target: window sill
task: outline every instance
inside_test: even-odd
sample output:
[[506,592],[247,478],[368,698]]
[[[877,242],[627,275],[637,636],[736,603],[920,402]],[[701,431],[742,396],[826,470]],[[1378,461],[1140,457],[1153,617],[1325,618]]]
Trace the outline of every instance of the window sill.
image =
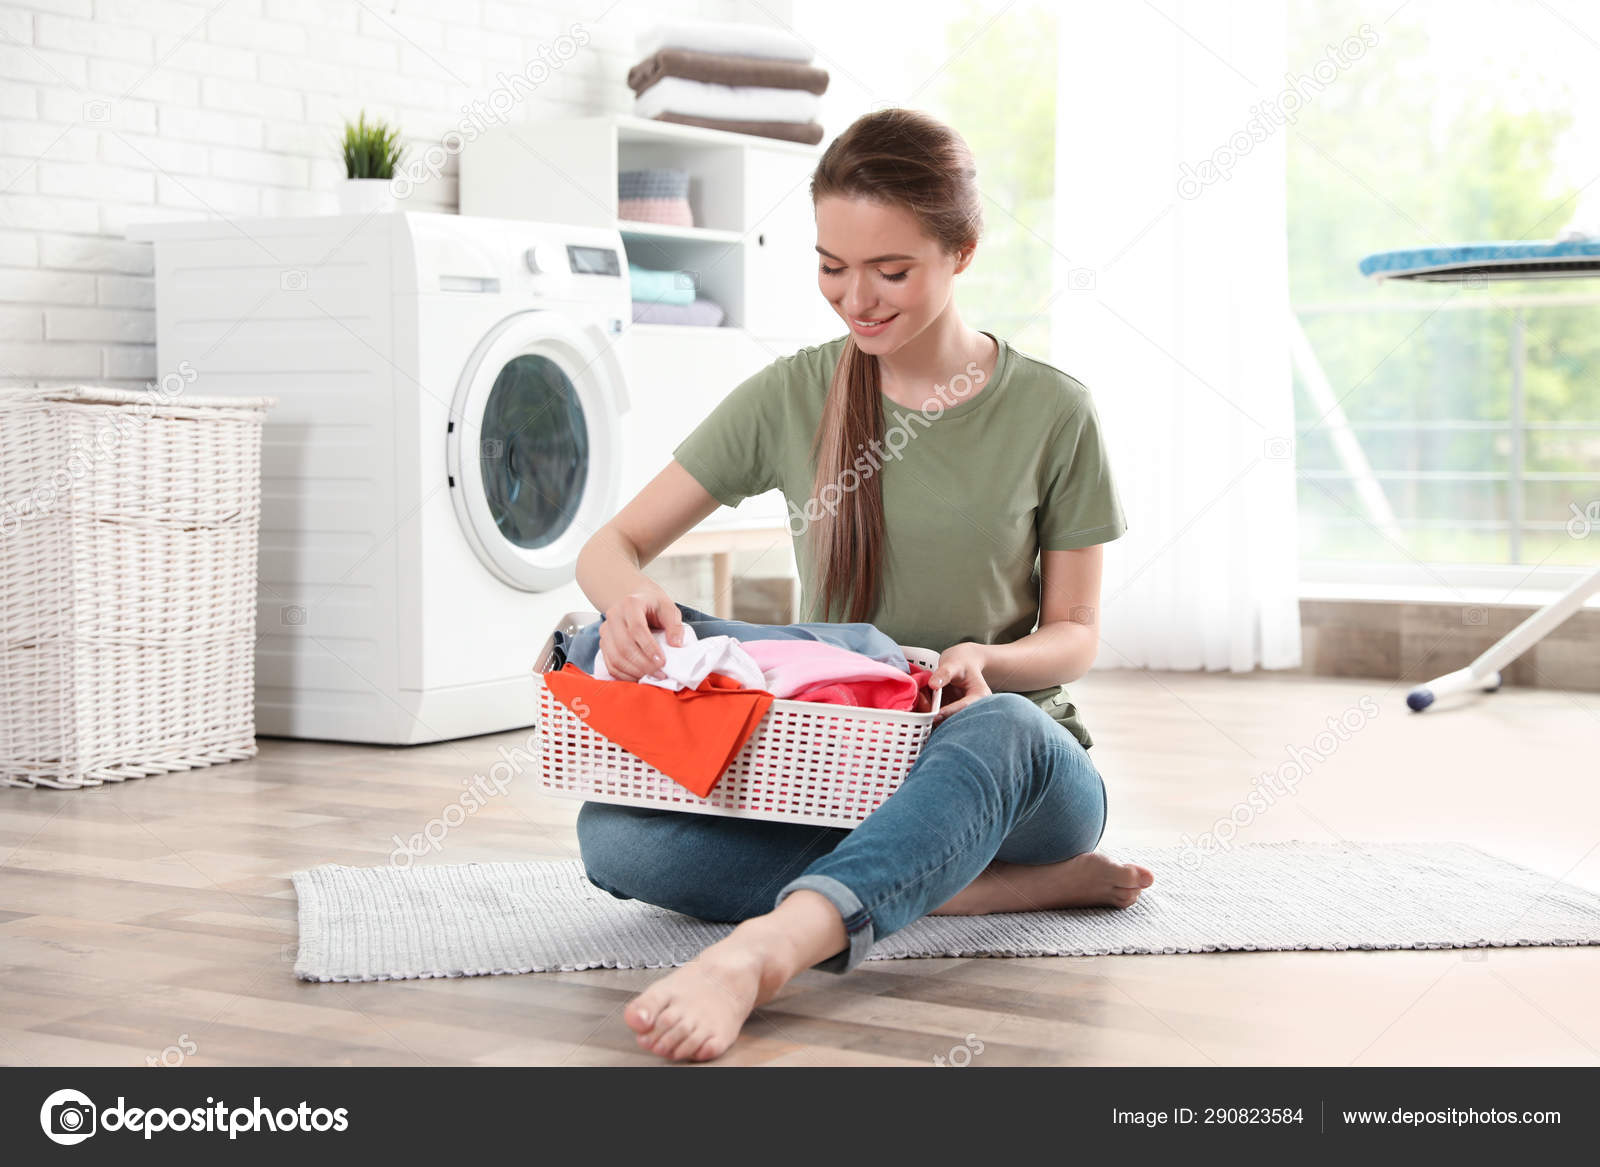
[[[1554,601],[1593,569],[1581,567],[1531,568],[1523,566],[1472,565],[1357,564],[1328,562],[1302,563],[1299,593],[1301,600],[1473,605],[1537,608]],[[1600,609],[1600,593],[1588,599],[1585,608]]]

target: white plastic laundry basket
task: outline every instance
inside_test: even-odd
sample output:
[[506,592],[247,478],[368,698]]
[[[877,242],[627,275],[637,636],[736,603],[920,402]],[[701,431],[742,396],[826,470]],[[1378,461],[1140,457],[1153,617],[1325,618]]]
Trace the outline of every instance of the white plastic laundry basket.
[[[546,793],[561,797],[697,813],[854,828],[899,787],[931,731],[942,693],[935,690],[932,713],[913,713],[777,699],[707,797],[703,799],[594,730],[557,700],[542,680],[552,661],[554,635],[541,652],[535,671],[540,788]],[[594,613],[568,613],[557,627],[569,637],[599,617]],[[901,646],[908,660],[933,670],[939,655],[926,649]]]
[[253,757],[253,669],[262,420],[271,398],[189,397],[173,392],[81,387],[0,389],[0,778],[6,785],[75,788]]

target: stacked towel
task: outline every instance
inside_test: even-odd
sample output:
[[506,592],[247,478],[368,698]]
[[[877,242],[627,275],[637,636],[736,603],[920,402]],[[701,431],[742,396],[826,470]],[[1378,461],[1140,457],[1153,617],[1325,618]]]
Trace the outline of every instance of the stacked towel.
[[695,278],[690,272],[646,269],[630,261],[629,271],[632,300],[638,302],[679,305],[693,304],[695,297]]
[[686,170],[672,168],[652,168],[619,172],[618,201],[618,218],[626,220],[690,227],[694,225],[692,210],[688,198],[690,176]]
[[692,272],[648,269],[630,262],[629,268],[632,302],[632,315],[634,323],[644,323],[716,327],[722,325],[726,314],[724,309],[714,301],[697,295],[696,280]]
[[641,39],[639,46],[643,59],[628,72],[628,84],[636,94],[634,112],[640,117],[815,144],[822,139],[819,98],[828,85],[828,72],[810,65],[814,53],[806,41],[781,30],[743,24],[705,21],[680,21],[663,24]]
[[632,303],[632,319],[634,323],[714,327],[722,326],[726,316],[725,310],[713,300],[698,296],[689,304],[675,304],[646,301],[635,299]]

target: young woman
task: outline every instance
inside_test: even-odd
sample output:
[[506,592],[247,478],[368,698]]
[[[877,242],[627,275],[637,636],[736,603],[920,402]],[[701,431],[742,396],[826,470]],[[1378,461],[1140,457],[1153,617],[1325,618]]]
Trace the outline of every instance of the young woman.
[[862,117],[829,146],[812,178],[821,292],[849,328],[846,336],[778,360],[736,388],[680,446],[668,466],[584,547],[576,569],[582,589],[605,615],[600,646],[612,674],[625,681],[660,673],[655,629],[676,644],[682,620],[673,600],[640,569],[717,508],[778,487],[788,496],[808,620],[870,621],[896,641],[941,652],[932,683],[946,688],[940,718],[900,789],[855,831],[585,803],[577,826],[587,876],[600,888],[711,921],[740,922],[730,935],[629,1002],[623,1016],[643,1048],[670,1059],[706,1061],[728,1050],[750,1012],[808,966],[844,974],[861,962],[874,942],[926,914],[978,914],[1092,906],[1128,907],[1154,879],[1149,870],[1096,853],[1107,815],[1104,785],[1086,751],[1092,742],[1060,684],[1084,676],[1096,653],[1102,546],[1126,529],[1090,399],[1081,383],[963,322],[953,298],[954,278],[971,264],[982,224],[971,152],[956,132],[919,112],[890,109]]

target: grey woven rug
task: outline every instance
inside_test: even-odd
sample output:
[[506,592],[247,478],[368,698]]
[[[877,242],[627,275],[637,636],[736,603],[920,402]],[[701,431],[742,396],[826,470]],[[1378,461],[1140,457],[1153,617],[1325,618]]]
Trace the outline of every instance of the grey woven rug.
[[[1144,864],[1156,873],[1157,882],[1130,910],[1088,909],[967,917],[927,917],[878,942],[868,959],[953,956],[1093,955],[1278,950],[1410,949],[1600,944],[1600,897],[1463,845],[1348,845],[1284,843],[1250,845],[1210,856],[1193,872],[1181,865],[1179,848],[1118,850],[1117,859]],[[303,980],[344,982],[606,968],[658,968],[685,963],[730,930],[635,901],[620,901],[589,884],[578,861],[362,868],[330,865],[294,873],[301,934],[294,973]]]

